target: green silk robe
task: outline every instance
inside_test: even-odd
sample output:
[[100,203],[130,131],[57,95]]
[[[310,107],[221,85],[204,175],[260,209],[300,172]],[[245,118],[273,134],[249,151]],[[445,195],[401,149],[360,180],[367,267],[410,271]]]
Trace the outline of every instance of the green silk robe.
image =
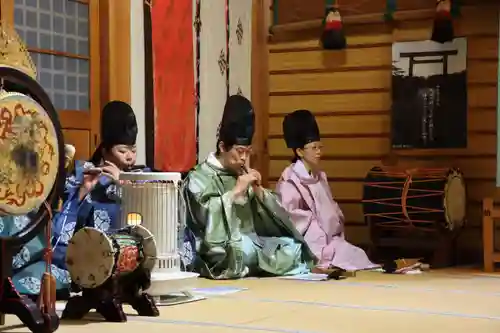
[[193,267],[202,276],[214,279],[231,279],[240,278],[250,275],[290,275],[307,273],[314,264],[316,259],[301,235],[292,224],[287,213],[280,205],[275,194],[266,189],[262,200],[258,199],[250,187],[246,200],[233,199],[231,191],[235,186],[237,178],[234,174],[223,168],[212,153],[206,161],[196,166],[188,175],[183,185],[183,192],[187,213],[187,224],[197,238],[197,252]]

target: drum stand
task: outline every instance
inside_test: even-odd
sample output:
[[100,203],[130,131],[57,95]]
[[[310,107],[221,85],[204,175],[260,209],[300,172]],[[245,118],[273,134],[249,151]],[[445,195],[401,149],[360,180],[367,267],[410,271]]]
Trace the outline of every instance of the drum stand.
[[454,254],[456,246],[456,235],[451,233],[429,232],[425,232],[417,229],[413,230],[406,230],[403,232],[395,232],[389,235],[384,235],[384,230],[371,224],[370,232],[372,243],[370,250],[370,257],[384,260],[388,259],[393,260],[404,257],[409,254],[412,257],[425,257],[424,262],[429,263],[432,269],[451,267],[455,262]]
[[23,324],[27,326],[30,331],[34,333],[51,333],[57,330],[59,326],[59,318],[54,309],[46,309],[49,313],[43,313],[39,306],[26,295],[20,295],[13,284],[11,279],[12,271],[12,261],[13,255],[20,249],[9,248],[6,244],[2,242],[0,251],[1,255],[0,272],[1,283],[0,288],[0,324],[5,325],[5,314],[12,314],[17,316]]
[[151,282],[150,273],[144,271],[140,269],[128,275],[120,278],[111,277],[102,285],[96,288],[81,288],[82,295],[70,297],[62,314],[62,319],[78,320],[81,319],[93,309],[104,317],[105,320],[111,322],[127,322],[127,317],[123,310],[123,303],[128,303],[136,310],[139,316],[155,317],[160,315],[153,299],[149,294],[141,292],[149,287]]

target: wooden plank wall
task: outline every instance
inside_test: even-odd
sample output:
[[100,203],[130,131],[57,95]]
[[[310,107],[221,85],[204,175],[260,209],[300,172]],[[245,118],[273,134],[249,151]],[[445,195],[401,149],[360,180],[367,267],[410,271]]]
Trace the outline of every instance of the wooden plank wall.
[[[429,39],[433,22],[429,20],[399,22],[394,27],[384,23],[369,25],[346,27],[349,48],[345,51],[327,52],[320,50],[317,39],[276,43],[269,43],[270,100],[268,125],[269,185],[273,189],[282,171],[289,163],[292,153],[285,145],[282,135],[282,121],[285,114],[296,109],[305,108],[315,112],[323,138],[324,156],[323,166],[329,177],[330,186],[346,217],[348,238],[355,243],[369,243],[368,232],[364,222],[361,203],[363,178],[371,167],[382,164],[390,152],[391,63],[392,59],[391,48],[393,42]],[[463,249],[478,252],[481,246],[480,231],[480,199],[495,193],[496,151],[497,57],[498,11],[483,7],[468,7],[463,9],[463,16],[456,23],[456,36],[466,36],[468,43],[468,149],[394,152],[396,165],[409,167],[424,166],[459,167],[465,173],[468,189],[468,214],[469,224],[460,237],[460,245]]]

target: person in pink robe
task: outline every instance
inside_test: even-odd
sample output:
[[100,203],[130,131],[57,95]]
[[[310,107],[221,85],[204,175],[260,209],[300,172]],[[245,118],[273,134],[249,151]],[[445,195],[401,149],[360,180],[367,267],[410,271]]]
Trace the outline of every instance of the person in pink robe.
[[284,137],[288,148],[293,149],[295,157],[291,165],[284,170],[277,184],[276,191],[280,196],[282,205],[288,212],[296,228],[304,237],[308,245],[319,260],[319,267],[326,268],[338,268],[351,271],[377,268],[381,266],[372,263],[362,249],[351,244],[345,239],[344,226],[344,216],[339,206],[333,198],[325,173],[320,169],[321,151],[321,146],[319,129],[313,114],[307,110],[298,110],[286,116],[283,122]]

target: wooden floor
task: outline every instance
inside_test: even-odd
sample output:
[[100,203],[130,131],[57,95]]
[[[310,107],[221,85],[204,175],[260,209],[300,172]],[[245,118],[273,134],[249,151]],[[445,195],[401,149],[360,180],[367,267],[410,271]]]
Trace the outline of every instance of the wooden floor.
[[[356,277],[341,281],[311,282],[270,279],[251,279],[218,282],[199,279],[199,288],[223,285],[248,288],[244,291],[226,296],[214,297],[198,302],[161,308],[161,316],[156,318],[138,317],[131,314],[127,323],[105,323],[94,320],[75,322],[62,322],[58,332],[76,333],[90,330],[94,333],[153,333],[160,332],[219,333],[224,332],[247,333],[253,332],[300,333],[371,333],[379,332],[428,333],[460,332],[469,333],[500,333],[500,275],[492,274],[488,275],[464,269],[428,272],[420,275],[390,275],[372,272],[359,273]],[[10,327],[18,323],[15,318],[7,317],[7,323],[2,332],[29,332],[24,327]]]

